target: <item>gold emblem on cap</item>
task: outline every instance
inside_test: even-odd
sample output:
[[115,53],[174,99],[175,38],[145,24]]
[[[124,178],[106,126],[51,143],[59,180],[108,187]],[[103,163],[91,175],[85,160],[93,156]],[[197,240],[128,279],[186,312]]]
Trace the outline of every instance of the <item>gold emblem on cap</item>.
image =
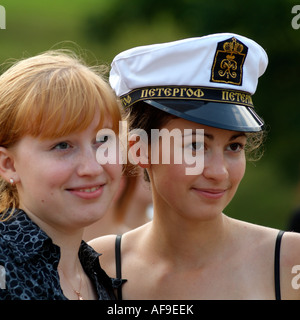
[[220,66],[222,70],[217,71],[221,77],[227,76],[226,77],[227,79],[232,78],[236,78],[237,74],[234,70],[237,70],[237,62],[233,59],[235,59],[235,55],[233,54],[241,53],[243,50],[243,45],[241,44],[236,43],[236,39],[234,37],[232,42],[226,42],[223,46],[224,51],[229,53],[230,54],[226,55],[226,59],[222,59]]
[[242,53],[244,47],[241,43],[237,43],[237,42],[236,38],[232,38],[232,42],[225,42],[223,46],[224,51],[228,52],[231,54],[227,56],[225,56],[229,59],[233,59],[235,58],[233,54],[233,53],[237,53],[238,54]]
[[232,38],[218,43],[213,65],[212,70],[210,82],[220,82],[227,83],[235,85],[242,85],[243,67],[248,48],[234,37]]
[[132,100],[130,95],[128,94],[127,96],[122,98],[125,104],[126,105],[130,105],[131,101]]

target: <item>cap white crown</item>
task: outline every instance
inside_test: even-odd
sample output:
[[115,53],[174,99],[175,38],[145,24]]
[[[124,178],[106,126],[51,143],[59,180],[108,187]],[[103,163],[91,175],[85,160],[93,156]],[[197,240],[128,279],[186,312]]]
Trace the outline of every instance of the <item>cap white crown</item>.
[[[138,47],[127,50],[117,55],[112,62],[112,67],[109,80],[112,87],[118,96],[122,96],[135,89],[146,87],[171,86],[196,86],[216,88],[233,89],[250,93],[251,95],[255,93],[259,77],[265,72],[268,62],[268,58],[264,49],[254,41],[246,37],[232,33],[219,33],[201,37],[197,37],[166,43],[143,46]],[[227,58],[234,57],[242,53],[243,47],[247,48],[242,65],[241,81],[237,83],[226,81],[226,75],[224,72],[224,81],[215,81],[212,77],[212,71],[215,65],[215,61],[218,44],[224,42],[224,54],[228,53]],[[228,63],[224,70],[235,71],[230,69]],[[234,46],[235,41],[239,44]],[[227,42],[225,43],[229,39],[231,43]]]

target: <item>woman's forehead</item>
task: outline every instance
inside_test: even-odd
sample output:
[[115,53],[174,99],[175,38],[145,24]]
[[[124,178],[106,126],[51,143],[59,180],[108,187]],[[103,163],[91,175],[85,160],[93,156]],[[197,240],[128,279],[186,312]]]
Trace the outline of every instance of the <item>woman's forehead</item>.
[[164,126],[165,127],[175,129],[175,128],[182,129],[189,129],[193,130],[200,129],[204,130],[205,132],[209,132],[217,134],[232,135],[234,135],[243,134],[243,133],[239,131],[235,131],[218,128],[198,123],[181,118],[173,118],[168,121]]

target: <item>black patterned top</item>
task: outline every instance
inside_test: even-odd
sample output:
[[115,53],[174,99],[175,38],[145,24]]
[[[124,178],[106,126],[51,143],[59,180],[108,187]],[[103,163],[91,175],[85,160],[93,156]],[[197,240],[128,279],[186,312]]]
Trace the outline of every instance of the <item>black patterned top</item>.
[[[59,280],[59,275],[57,269],[60,257],[60,248],[52,242],[45,232],[38,227],[27,215],[24,211],[19,210],[8,220],[0,223],[0,300],[67,300],[62,291]],[[99,300],[115,300],[111,280],[101,267],[99,261],[99,254],[96,252],[82,240],[78,255],[81,263],[86,273],[91,280],[96,290]]]

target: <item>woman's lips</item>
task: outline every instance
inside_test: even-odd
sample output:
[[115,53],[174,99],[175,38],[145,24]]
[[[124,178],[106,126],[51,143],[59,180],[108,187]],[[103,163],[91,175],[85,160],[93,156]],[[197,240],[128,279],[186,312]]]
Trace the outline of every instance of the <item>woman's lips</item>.
[[89,200],[90,199],[95,199],[101,196],[102,193],[104,188],[104,184],[100,184],[102,185],[86,186],[84,186],[75,188],[71,188],[67,189],[67,191],[76,196],[80,198]]
[[193,188],[194,191],[198,194],[199,194],[204,197],[210,199],[218,199],[222,198],[225,193],[228,190],[226,189],[205,189]]

